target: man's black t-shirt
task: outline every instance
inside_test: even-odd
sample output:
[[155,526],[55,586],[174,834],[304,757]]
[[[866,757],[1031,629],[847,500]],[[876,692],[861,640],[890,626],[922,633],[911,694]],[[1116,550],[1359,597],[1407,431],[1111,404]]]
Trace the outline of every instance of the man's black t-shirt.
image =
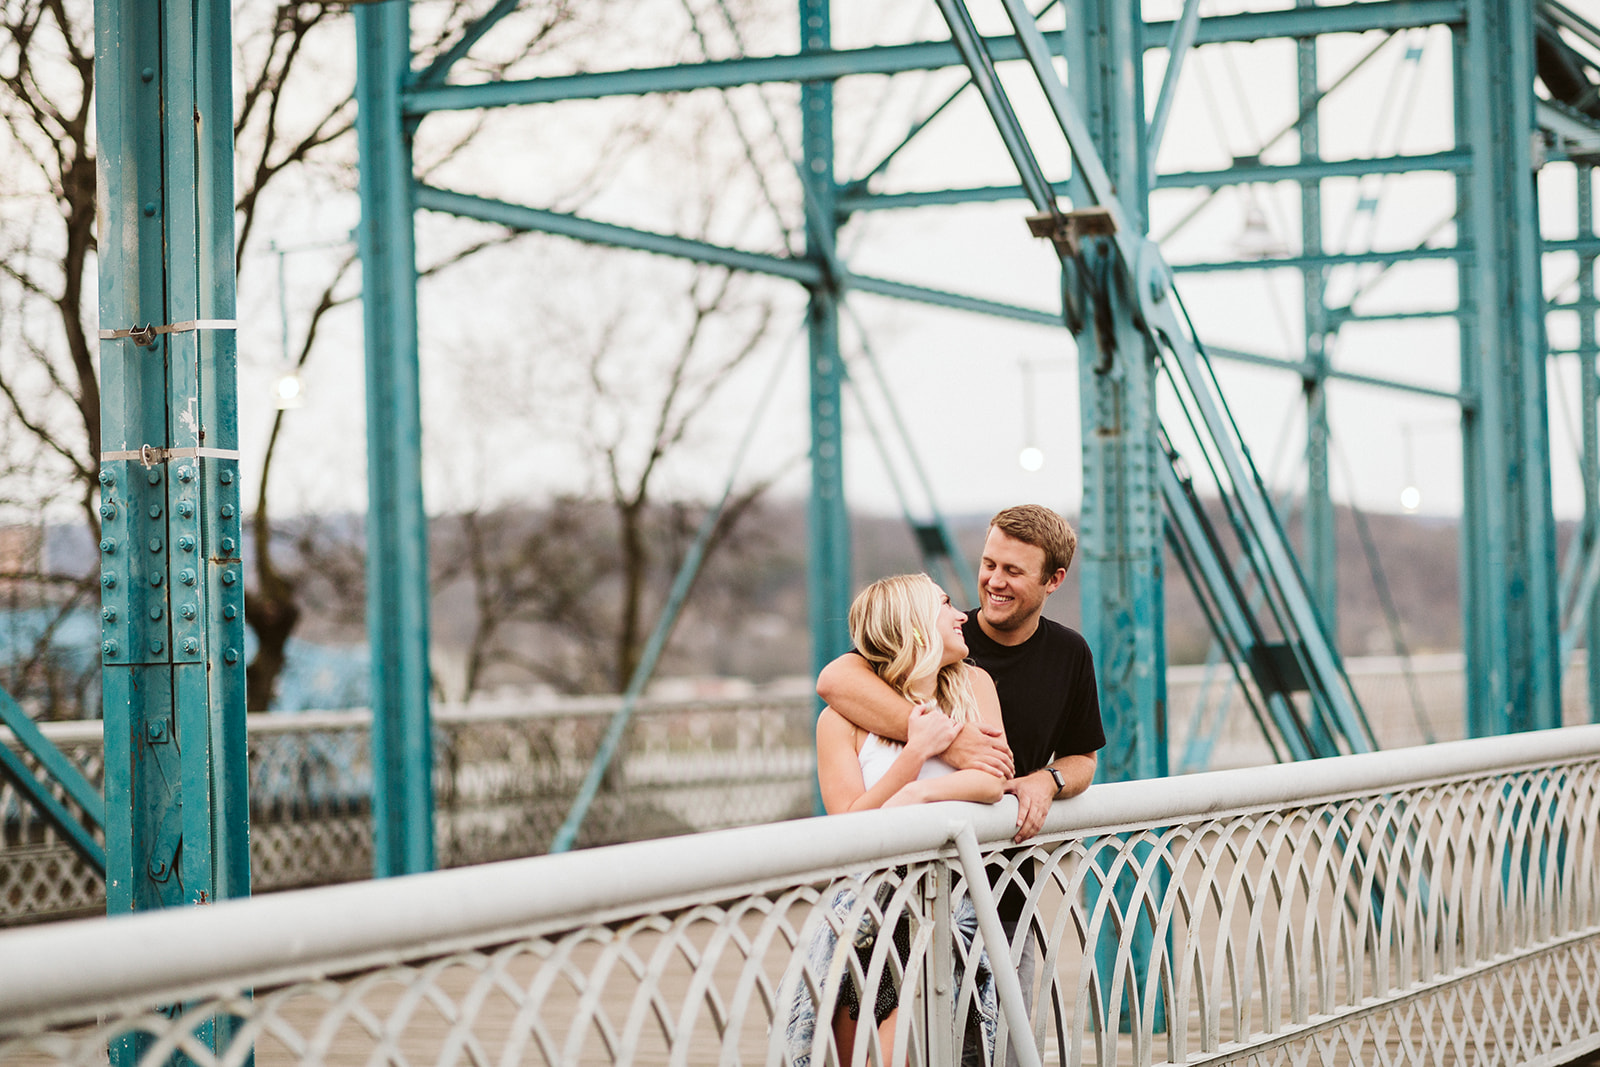
[[[991,640],[980,627],[977,610],[969,611],[962,629],[972,661],[992,676],[997,690],[1003,721],[1018,777],[1034,773],[1060,757],[1093,753],[1105,745],[1091,651],[1080,633],[1041,616],[1035,633],[1021,645],[1007,646]],[[1019,923],[1036,870],[1031,862],[1021,872],[1024,883],[1009,882],[1001,891],[997,910],[1009,929]],[[998,885],[1003,876],[1003,866],[989,864],[990,882]]]
[[970,611],[962,629],[972,661],[992,676],[998,693],[1002,718],[1019,777],[1038,771],[1057,757],[1093,753],[1105,745],[1090,648],[1079,633],[1042,616],[1034,634],[1020,645],[1010,646],[997,643],[983,633],[976,610]]

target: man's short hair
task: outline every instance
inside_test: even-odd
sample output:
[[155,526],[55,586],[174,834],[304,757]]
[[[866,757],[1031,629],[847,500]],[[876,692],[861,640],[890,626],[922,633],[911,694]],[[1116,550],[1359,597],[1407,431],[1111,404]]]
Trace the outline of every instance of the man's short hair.
[[1069,569],[1077,544],[1077,535],[1071,526],[1055,511],[1038,505],[1029,504],[1010,507],[1002,510],[991,519],[990,526],[1021,542],[1041,548],[1044,553],[1044,568],[1040,579],[1047,580],[1058,570]]

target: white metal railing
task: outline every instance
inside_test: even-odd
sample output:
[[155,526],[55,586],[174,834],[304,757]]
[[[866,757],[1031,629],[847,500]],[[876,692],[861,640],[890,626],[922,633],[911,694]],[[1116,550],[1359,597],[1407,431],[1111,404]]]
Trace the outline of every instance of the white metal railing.
[[[1014,807],[943,804],[722,831],[112,920],[88,920],[0,933],[0,1062],[103,1063],[108,1044],[123,1043],[153,1065],[180,1051],[198,1063],[282,1062],[790,1063],[797,1005],[828,1021],[847,981],[871,1004],[880,982],[894,981],[900,999],[893,1062],[956,1064],[961,1043],[978,1044],[986,1004],[983,958],[1010,960],[987,884],[968,880],[985,860],[1004,868],[997,890],[1025,889],[1025,923],[1042,936],[1037,989],[1022,989],[1009,963],[994,967],[999,1044],[1010,1043],[1007,1021],[1027,1020],[1024,1039],[1050,1063],[1391,1063],[1558,1064],[1600,1047],[1600,725],[1304,763],[1104,786],[1053,808],[1043,834],[1020,849],[1007,844]],[[817,1064],[834,1062],[830,1027],[813,1030]],[[868,951],[828,949],[876,929]],[[863,1037],[854,1062],[876,1062],[877,1045]],[[977,938],[956,936],[963,918],[976,916]]]

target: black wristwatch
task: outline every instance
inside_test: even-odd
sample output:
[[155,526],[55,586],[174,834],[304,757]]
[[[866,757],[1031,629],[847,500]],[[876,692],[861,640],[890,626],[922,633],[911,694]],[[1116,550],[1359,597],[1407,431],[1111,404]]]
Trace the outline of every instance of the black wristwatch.
[[1065,787],[1065,782],[1061,773],[1052,764],[1045,768],[1053,780],[1055,785],[1055,794],[1058,798],[1060,794]]

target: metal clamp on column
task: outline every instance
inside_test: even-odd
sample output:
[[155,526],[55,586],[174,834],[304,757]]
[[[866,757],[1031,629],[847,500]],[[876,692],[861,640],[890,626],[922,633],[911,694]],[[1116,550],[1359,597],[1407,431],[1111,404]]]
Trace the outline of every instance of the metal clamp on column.
[[241,456],[238,450],[208,448],[166,448],[145,444],[138,450],[109,451],[101,453],[100,460],[102,464],[117,461],[140,461],[147,469],[158,463],[162,463],[172,459],[209,458],[237,461]]
[[163,325],[147,324],[126,329],[100,330],[98,334],[100,340],[132,339],[137,347],[146,347],[152,345],[157,335],[190,332],[202,330],[237,330],[237,321],[233,319],[198,319]]

